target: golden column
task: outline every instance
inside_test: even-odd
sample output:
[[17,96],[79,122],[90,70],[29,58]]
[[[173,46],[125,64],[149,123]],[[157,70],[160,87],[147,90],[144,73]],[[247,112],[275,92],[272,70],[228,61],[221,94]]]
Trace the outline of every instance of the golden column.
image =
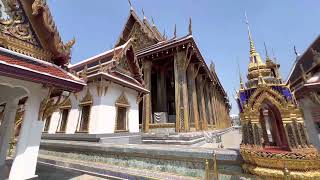
[[151,94],[151,78],[152,62],[151,60],[147,60],[145,61],[144,62],[144,69],[143,67],[144,72],[144,76],[145,88],[149,90],[150,92],[150,93],[145,95],[143,99],[143,128],[144,132],[148,132],[149,130],[149,125],[152,119],[152,111]]
[[195,81],[199,71],[200,67],[200,65],[190,64],[187,70],[188,79],[189,97],[190,103],[189,101],[190,107],[190,115],[193,115],[192,119],[193,119],[195,125],[195,129],[198,130],[200,130],[199,123],[199,112],[198,107],[197,92],[196,85]]
[[210,82],[211,84],[210,80],[208,80],[205,85],[206,99],[208,114],[209,115],[208,122],[211,125],[213,125],[213,114],[211,105],[211,101],[209,87]]
[[188,66],[190,59],[187,58],[187,52],[185,51],[179,51],[174,54],[174,65],[175,87],[175,94],[176,116],[176,132],[187,131],[189,130],[189,111],[188,94],[187,81],[186,74],[186,70]]

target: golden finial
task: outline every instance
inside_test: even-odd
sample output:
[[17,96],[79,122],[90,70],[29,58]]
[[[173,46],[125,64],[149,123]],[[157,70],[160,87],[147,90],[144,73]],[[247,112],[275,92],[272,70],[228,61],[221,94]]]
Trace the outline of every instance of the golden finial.
[[249,39],[250,45],[250,55],[255,54],[253,53],[257,53],[256,52],[253,40],[251,34],[251,32],[248,19],[246,12],[245,13],[245,22],[247,25]]
[[299,56],[299,52],[298,54],[295,44],[294,47],[294,52],[297,57]]
[[266,56],[266,60],[271,60],[269,57],[266,45],[265,41],[264,43],[265,52]]
[[151,16],[152,25],[154,28],[155,24],[153,17]]
[[177,36],[176,25],[175,23],[174,30],[174,38],[178,37]]
[[131,12],[133,9],[132,5],[131,0],[128,0],[128,1],[130,8]]
[[215,71],[215,65],[213,61],[211,61],[210,66],[210,71],[213,72]]
[[144,21],[146,18],[143,7],[142,9],[142,13]]
[[192,20],[190,16],[189,21],[189,26],[188,31],[189,29],[189,35],[192,35]]
[[242,76],[240,69],[239,61],[237,61],[238,68],[239,76],[240,80],[239,78],[240,82],[240,89],[243,90],[244,88],[244,86]]

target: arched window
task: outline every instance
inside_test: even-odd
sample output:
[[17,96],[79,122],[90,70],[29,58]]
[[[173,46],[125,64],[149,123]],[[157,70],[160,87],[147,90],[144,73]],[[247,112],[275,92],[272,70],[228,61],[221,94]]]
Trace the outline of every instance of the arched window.
[[124,93],[125,92],[123,92],[116,101],[115,105],[116,107],[116,119],[115,132],[119,132],[128,131],[128,110],[130,106],[128,101]]

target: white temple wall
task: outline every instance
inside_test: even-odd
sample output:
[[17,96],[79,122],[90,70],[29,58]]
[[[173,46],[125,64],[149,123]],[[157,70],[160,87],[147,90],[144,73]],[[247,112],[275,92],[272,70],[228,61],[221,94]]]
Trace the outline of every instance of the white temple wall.
[[48,132],[49,133],[51,134],[56,133],[58,127],[60,116],[61,116],[59,111],[56,111],[52,114],[49,127]]
[[101,97],[101,103],[97,109],[99,109],[99,119],[95,121],[96,128],[95,126],[94,131],[97,133],[114,133],[116,122],[116,109],[117,111],[115,104],[117,99],[121,96],[122,92],[124,92],[129,102],[130,106],[127,111],[128,115],[128,128],[129,132],[139,132],[139,113],[138,106],[136,102],[137,95],[138,95],[137,91],[130,89],[114,83],[111,83],[106,94],[106,95]]
[[[93,103],[91,108],[89,124],[89,129],[88,133],[93,134],[114,133],[115,129],[116,121],[116,112],[117,110],[115,104],[117,100],[121,95],[123,91],[127,98],[130,105],[127,112],[128,122],[128,132],[139,132],[139,111],[138,104],[136,103],[138,92],[129,88],[124,87],[115,83],[111,83],[108,88],[106,94],[98,97],[96,85],[90,84],[86,87],[88,87],[93,99]],[[70,96],[72,105],[69,113],[66,128],[66,134],[72,134],[76,132],[78,122],[80,117],[81,111],[79,104],[82,99],[86,94],[88,88],[84,88],[81,92],[77,93],[77,99],[73,94]],[[61,116],[60,110],[58,110],[52,115],[48,132],[51,134],[56,133],[59,123]]]

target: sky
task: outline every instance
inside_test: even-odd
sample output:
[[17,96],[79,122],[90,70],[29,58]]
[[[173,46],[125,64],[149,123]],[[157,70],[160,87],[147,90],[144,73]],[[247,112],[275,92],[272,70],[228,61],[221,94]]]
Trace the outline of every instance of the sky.
[[[268,49],[269,56],[275,56],[281,65],[280,71],[285,81],[296,58],[293,48],[295,45],[298,52],[302,54],[319,34],[320,26],[319,20],[320,14],[320,0],[270,0],[266,1],[260,0],[140,0],[131,0],[133,8],[142,19],[142,9],[144,9],[145,15],[150,22],[152,16],[160,32],[166,31],[169,38],[173,36],[174,27],[176,23],[178,36],[187,35],[189,18],[192,17],[192,25],[193,35],[198,46],[207,63],[214,62],[216,72],[225,90],[228,94],[232,107],[231,114],[238,114],[238,108],[234,100],[235,90],[239,89],[239,75],[237,62],[239,62],[241,72],[244,80],[247,73],[247,68],[249,61],[249,45],[244,13],[246,12],[257,51],[265,59],[264,41]],[[77,43],[73,46],[71,63],[75,63],[110,49],[114,46],[125,24],[130,9],[128,0],[47,0],[56,24],[63,40],[67,41],[75,37]]]

